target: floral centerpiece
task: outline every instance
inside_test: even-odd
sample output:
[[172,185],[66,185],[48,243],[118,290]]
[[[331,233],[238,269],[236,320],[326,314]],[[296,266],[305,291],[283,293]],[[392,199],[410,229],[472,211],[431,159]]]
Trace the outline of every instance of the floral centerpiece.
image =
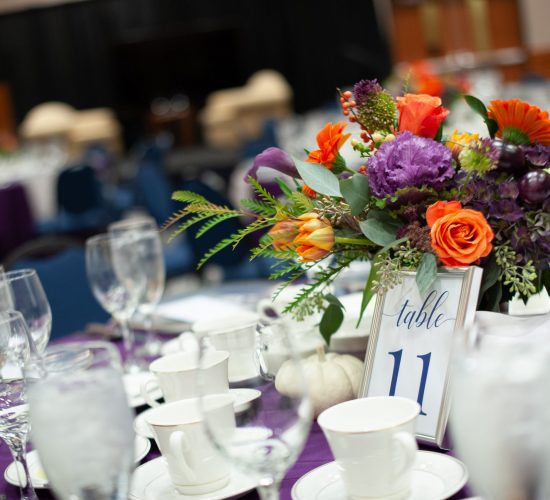
[[[235,234],[221,241],[203,256],[199,268],[220,250],[237,245],[252,232],[264,231],[259,243],[252,251],[251,258],[270,257],[276,261],[271,278],[289,283],[299,278],[324,259],[326,263],[286,308],[299,319],[318,311],[324,311],[320,325],[321,333],[327,338],[340,327],[343,317],[342,304],[327,291],[338,274],[355,260],[371,260],[373,265],[363,293],[362,312],[374,295],[398,285],[401,270],[414,270],[420,293],[426,292],[434,281],[439,267],[481,266],[484,270],[479,308],[494,310],[515,295],[526,300],[544,287],[550,288],[550,175],[547,170],[550,152],[550,119],[545,111],[520,100],[493,100],[487,107],[473,96],[464,96],[470,107],[483,118],[488,130],[487,137],[456,130],[443,138],[443,124],[449,112],[439,98],[423,94],[407,94],[394,98],[375,81],[362,80],[351,91],[339,92],[343,114],[359,128],[358,137],[351,139],[347,123],[328,123],[317,135],[317,149],[305,152],[304,158],[294,158],[278,148],[269,148],[257,156],[247,178],[257,197],[243,201],[239,210],[213,204],[193,192],[177,191],[173,197],[185,206],[167,222],[175,236],[195,224],[202,224],[195,237],[200,237],[220,222],[233,217],[250,217],[252,222]],[[284,196],[276,197],[257,181],[259,167],[273,168],[292,182],[277,180]],[[349,139],[361,165],[351,169],[340,153],[340,148]]]

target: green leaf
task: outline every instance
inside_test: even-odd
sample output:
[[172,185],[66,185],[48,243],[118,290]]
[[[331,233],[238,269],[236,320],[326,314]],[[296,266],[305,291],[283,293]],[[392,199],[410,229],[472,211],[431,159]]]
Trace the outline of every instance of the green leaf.
[[500,310],[499,306],[502,300],[503,294],[502,285],[500,281],[497,281],[485,292],[480,303],[479,310],[486,310],[495,312],[499,312]]
[[335,305],[345,310],[345,308],[341,301],[335,296],[332,294],[326,294],[325,296],[324,294],[324,299],[328,301],[330,305]]
[[491,138],[494,138],[498,129],[498,125],[497,123],[494,119],[488,118],[484,120]]
[[434,282],[437,276],[437,261],[434,254],[427,252],[423,254],[423,255],[416,273],[416,283],[421,296],[424,297]]
[[387,245],[377,252],[372,260],[370,273],[364,288],[359,316],[356,327],[359,327],[363,315],[370,301],[374,295],[373,287],[373,283],[377,278],[377,264],[382,258],[384,253],[390,249],[403,243],[407,240],[407,237],[403,237]]
[[293,191],[288,187],[288,186],[281,178],[277,177],[275,180],[281,190],[285,195],[290,197],[291,196]]
[[546,290],[550,295],[550,269],[547,269],[542,272],[542,277],[541,275],[543,285],[546,289]]
[[360,174],[355,174],[350,178],[340,181],[340,190],[345,200],[350,206],[352,215],[356,216],[360,214],[369,202],[370,194],[369,182],[367,176]]
[[443,132],[443,123],[442,121],[438,129],[434,138],[435,141],[440,142],[442,138]]
[[301,178],[310,188],[323,195],[342,197],[340,190],[338,178],[329,170],[320,164],[306,162],[295,159],[295,163]]
[[484,263],[483,268],[483,272],[482,279],[480,287],[479,295],[480,299],[483,297],[484,293],[494,285],[497,281],[501,272],[500,267],[496,264],[496,259],[493,253],[491,253]]
[[342,172],[347,169],[347,165],[345,160],[339,152],[334,162],[332,171],[334,174],[338,174]]
[[330,304],[325,310],[322,317],[319,325],[319,329],[321,334],[327,343],[327,346],[330,341],[330,337],[339,329],[343,321],[344,317],[342,309],[337,305]]
[[402,225],[398,220],[394,219],[385,212],[374,210],[370,210],[367,216],[367,219],[359,222],[362,233],[369,239],[376,244],[382,246],[388,245],[395,241],[397,229]]
[[487,109],[485,105],[482,101],[475,97],[470,95],[463,95],[466,102],[471,109],[478,114],[485,120],[488,118],[488,114]]

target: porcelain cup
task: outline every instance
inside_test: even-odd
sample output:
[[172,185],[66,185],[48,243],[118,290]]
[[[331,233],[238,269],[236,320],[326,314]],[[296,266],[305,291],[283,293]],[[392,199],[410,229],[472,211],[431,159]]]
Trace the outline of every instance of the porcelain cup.
[[227,394],[216,394],[203,397],[201,403],[196,397],[162,405],[149,411],[145,418],[152,430],[158,447],[166,462],[171,480],[178,492],[183,495],[203,495],[220,489],[228,484],[230,477],[230,465],[214,448],[205,432],[199,404],[208,406],[209,421],[222,435],[231,435],[236,427],[233,406],[233,397]]
[[[150,371],[155,375],[166,402],[172,402],[197,396],[196,385],[196,377],[199,367],[198,352],[180,352],[161,357],[150,364]],[[225,351],[209,350],[205,354],[202,372],[205,394],[219,394],[228,392],[229,388],[228,379],[228,365],[229,353]],[[149,395],[149,387],[157,381],[150,380],[141,386],[141,395],[150,406],[154,407],[160,405]]]
[[416,458],[417,448],[415,436],[415,423],[421,407],[413,400],[397,397],[383,396],[379,397],[362,398],[341,403],[326,410],[318,417],[318,422],[328,441],[350,498],[359,499],[401,500],[407,498],[410,493],[412,468]]
[[256,314],[250,313],[217,320],[204,320],[193,324],[193,332],[200,337],[207,336],[209,345],[215,349],[229,352],[228,376],[230,382],[237,382],[257,377],[259,373],[255,352],[255,340],[258,318]]

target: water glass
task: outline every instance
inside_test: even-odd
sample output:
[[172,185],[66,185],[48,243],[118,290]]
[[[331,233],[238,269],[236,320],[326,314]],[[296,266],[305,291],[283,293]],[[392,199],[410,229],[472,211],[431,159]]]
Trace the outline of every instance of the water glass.
[[0,274],[0,310],[15,310],[20,311],[25,320],[32,339],[31,352],[36,348],[36,354],[41,355],[46,348],[50,337],[52,325],[52,315],[49,303],[41,282],[37,273],[34,269],[21,269]]
[[22,500],[33,500],[37,498],[33,488],[26,460],[26,448],[29,426],[29,420],[25,378],[24,377],[24,365],[30,359],[29,335],[25,321],[20,312],[12,311],[0,312],[0,437],[8,446],[15,462],[22,467],[16,467],[20,486],[20,495]]
[[103,234],[89,238],[86,242],[86,267],[88,279],[95,297],[104,309],[111,314],[120,325],[122,332],[125,354],[125,369],[129,372],[135,372],[140,371],[140,364],[135,355],[135,339],[133,333],[128,326],[129,321],[136,309],[145,287],[145,281],[139,269],[140,263],[131,247],[131,242],[124,238]]
[[[199,339],[200,345],[199,353],[201,369],[198,374],[199,403],[203,418],[204,428],[212,443],[232,465],[256,480],[261,498],[273,500],[279,498],[279,485],[285,473],[296,460],[305,443],[312,420],[312,405],[308,393],[299,358],[293,346],[290,336],[285,332],[280,341],[284,342],[288,356],[286,363],[290,364],[295,376],[294,384],[282,393],[276,390],[274,378],[268,375],[258,377],[259,369],[255,370],[250,379],[239,381],[239,387],[258,390],[258,397],[248,407],[236,415],[236,427],[230,431],[225,427],[219,425],[218,413],[208,402],[207,379],[203,376],[208,368],[209,346],[214,345],[207,332]],[[241,341],[238,337],[228,336],[226,349],[230,352],[238,351],[239,345],[232,347],[229,343]],[[255,335],[252,341],[254,351],[259,352],[259,336]]]
[[45,375],[29,385],[28,396],[32,429],[32,442],[38,451],[48,479],[57,497],[63,500],[84,499],[127,499],[129,480],[133,467],[133,446],[134,434],[132,428],[133,414],[128,405],[122,377],[121,361],[116,348],[104,341],[63,346],[44,360]]

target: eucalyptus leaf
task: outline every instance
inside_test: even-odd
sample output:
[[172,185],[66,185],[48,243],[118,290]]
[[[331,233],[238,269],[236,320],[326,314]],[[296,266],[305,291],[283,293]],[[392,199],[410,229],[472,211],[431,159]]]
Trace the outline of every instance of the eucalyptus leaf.
[[343,321],[344,317],[343,313],[342,308],[337,305],[330,304],[325,310],[319,325],[320,332],[323,337],[328,345],[330,341],[330,337],[339,329]]
[[296,166],[302,180],[312,189],[318,193],[329,196],[343,197],[340,191],[339,180],[330,170],[319,164],[306,162],[294,159]]
[[494,138],[498,130],[498,126],[497,122],[493,119],[487,117],[484,121],[488,129],[491,138]]
[[356,216],[360,214],[367,205],[369,201],[370,193],[368,178],[362,174],[355,174],[350,178],[340,181],[340,190],[345,200],[350,206],[352,215]]
[[323,298],[329,302],[329,304],[337,306],[341,308],[341,309],[345,309],[344,305],[342,303],[335,295],[331,294],[326,294]]
[[440,142],[442,138],[443,134],[443,123],[442,121],[438,129],[434,138],[435,141]]
[[480,304],[480,310],[486,310],[495,312],[499,312],[500,310],[499,306],[502,300],[503,294],[502,284],[500,281],[496,281],[484,294],[482,300]]
[[427,293],[435,281],[437,276],[437,261],[435,255],[425,251],[416,272],[416,283],[421,296],[424,297]]
[[488,113],[485,105],[482,101],[475,97],[470,95],[464,95],[464,98],[469,107],[475,112],[481,116],[484,120],[488,118]]
[[496,260],[492,252],[485,262],[483,268],[483,272],[482,279],[480,287],[479,295],[480,299],[488,289],[492,287],[497,281],[500,273],[500,269],[496,262]]
[[377,245],[384,246],[391,244],[396,238],[397,229],[402,225],[398,220],[394,219],[384,212],[375,210],[370,210],[366,220],[359,222],[362,233],[369,239]]

